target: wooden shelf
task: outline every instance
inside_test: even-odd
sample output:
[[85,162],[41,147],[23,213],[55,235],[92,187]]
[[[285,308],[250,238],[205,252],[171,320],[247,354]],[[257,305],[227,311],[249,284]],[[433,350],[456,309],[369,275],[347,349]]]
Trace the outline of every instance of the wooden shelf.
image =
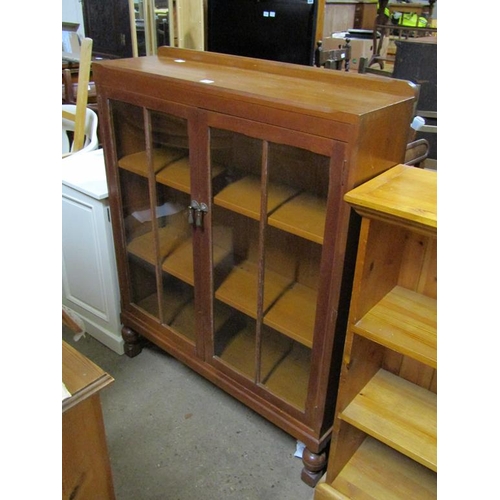
[[267,313],[264,318],[264,323],[269,326],[291,338],[310,348],[312,347],[315,320],[317,296],[317,291],[304,286],[296,282],[293,286],[284,293]]
[[304,192],[291,199],[278,208],[275,212],[270,215],[268,221],[269,225],[278,228],[320,244],[323,244],[325,226],[326,200],[325,200]]
[[338,417],[428,468],[437,472],[437,395],[384,370],[380,369],[376,374]]
[[[157,182],[174,188],[186,193],[190,194],[191,190],[191,170],[188,156],[169,164],[156,175]],[[211,171],[212,179],[223,173],[225,169],[219,165],[213,165]]]
[[[256,333],[254,324],[248,324],[246,327],[236,333],[227,343],[220,357],[224,362],[251,379],[255,379],[256,375],[255,371],[256,361],[255,353]],[[275,334],[273,335],[264,330],[262,335],[261,350],[261,378],[265,379],[284,356],[290,348],[290,342]]]
[[[227,186],[214,197],[214,203],[218,205],[256,220],[260,220],[261,206],[261,180],[257,177],[251,176],[247,176]],[[271,212],[287,200],[297,194],[298,190],[290,187],[282,185],[270,184],[268,188],[268,196],[267,213]]]
[[167,256],[162,265],[162,270],[174,276],[191,285],[194,285],[193,251],[192,240],[190,237],[189,239],[183,242]]
[[[153,265],[156,265],[156,260],[154,236],[154,232],[148,232],[131,240],[127,246],[127,251],[132,254]],[[160,248],[160,259],[163,259],[186,240],[186,236],[184,232],[180,232],[178,227],[173,225],[170,225],[159,228],[158,233]]]
[[[147,151],[142,151],[128,155],[118,160],[119,167],[144,177],[148,177],[148,168]],[[153,165],[153,169],[155,173],[159,171],[172,162],[186,156],[186,151],[181,149],[169,148],[157,148],[152,150]]]
[[196,337],[195,312],[194,301],[189,301],[178,311],[172,321],[168,323],[177,333],[187,338],[194,343]]
[[[171,324],[179,312],[193,297],[177,293],[173,290],[164,288],[163,293],[162,302],[163,320],[165,324]],[[137,302],[137,305],[156,318],[159,318],[158,299],[158,295],[155,293]]]
[[[173,249],[163,262],[162,269],[172,275],[191,285],[194,285],[193,247],[192,241],[191,237]],[[214,244],[213,247],[213,264],[215,268],[231,254],[231,250]]]
[[[192,238],[186,238],[185,233],[179,233],[178,227],[169,225],[159,229],[158,232],[160,243],[160,259],[163,260],[162,269],[172,275],[191,285],[194,285],[193,250],[192,243]],[[156,265],[156,261],[154,239],[154,233],[148,232],[136,238],[129,243],[127,247],[128,252],[153,265]],[[213,248],[213,264],[215,268],[231,254],[231,248],[220,246],[214,243]],[[227,237],[225,229],[218,227],[216,231],[214,231],[217,236],[216,242],[227,243]]]
[[307,398],[310,370],[310,362],[311,350],[297,343],[295,343],[292,349],[283,360],[279,363],[266,380],[263,381],[264,386],[271,392],[287,401],[303,411]]
[[[196,335],[196,314],[194,301],[188,301],[178,312],[170,324],[173,329],[190,340],[194,343]],[[214,309],[214,330],[216,333],[231,316],[232,311],[220,304],[218,304]]]
[[318,484],[315,494],[315,500],[331,500],[362,499],[385,500],[403,499],[420,500],[435,500],[437,496],[437,474],[415,462],[380,442],[367,436],[356,452],[340,473],[331,484],[325,483]]
[[[257,314],[258,286],[258,265],[250,261],[245,261],[233,268],[228,276],[217,290],[215,295],[217,299],[231,306],[256,320]],[[264,310],[267,310],[270,306],[283,292],[291,283],[291,280],[277,273],[267,270],[266,269],[264,283]]]
[[362,318],[353,327],[354,332],[390,348],[398,352],[412,357],[433,368],[437,368],[437,301],[433,299],[402,287],[396,286]]

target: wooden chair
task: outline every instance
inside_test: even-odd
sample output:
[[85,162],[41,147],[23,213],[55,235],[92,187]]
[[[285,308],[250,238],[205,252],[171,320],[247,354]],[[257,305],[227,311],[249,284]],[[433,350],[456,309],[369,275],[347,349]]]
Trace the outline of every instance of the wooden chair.
[[425,139],[418,139],[407,144],[404,164],[417,167],[422,168],[423,161],[427,158],[429,151],[429,142]]

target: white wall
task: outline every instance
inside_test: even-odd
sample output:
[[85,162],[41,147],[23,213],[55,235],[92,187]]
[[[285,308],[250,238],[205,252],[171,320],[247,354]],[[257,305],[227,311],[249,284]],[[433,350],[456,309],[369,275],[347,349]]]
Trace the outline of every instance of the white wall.
[[78,32],[81,37],[85,37],[84,28],[84,22],[83,18],[81,0],[62,0],[62,22],[67,22],[76,23],[80,25]]

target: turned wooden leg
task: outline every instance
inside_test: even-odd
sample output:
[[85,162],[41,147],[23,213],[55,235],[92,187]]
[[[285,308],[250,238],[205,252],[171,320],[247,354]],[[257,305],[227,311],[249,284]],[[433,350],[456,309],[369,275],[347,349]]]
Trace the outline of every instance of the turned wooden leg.
[[124,326],[121,331],[122,337],[125,343],[124,346],[124,352],[127,356],[131,358],[137,356],[142,350],[142,344],[140,335],[133,330],[129,328]]
[[318,454],[312,452],[305,448],[303,449],[302,461],[304,466],[301,473],[301,480],[311,487],[315,486],[323,474],[326,467],[326,463],[327,459],[325,450]]

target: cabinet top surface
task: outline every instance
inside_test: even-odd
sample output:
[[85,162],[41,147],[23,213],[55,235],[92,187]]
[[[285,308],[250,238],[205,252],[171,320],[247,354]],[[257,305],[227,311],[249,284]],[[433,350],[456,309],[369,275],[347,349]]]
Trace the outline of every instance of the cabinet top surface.
[[437,231],[437,172],[404,165],[398,165],[347,193],[344,199],[363,215],[370,216],[384,216],[413,224],[432,231]]
[[162,85],[182,85],[184,91],[224,97],[230,94],[233,99],[249,102],[264,102],[267,106],[351,121],[355,121],[356,117],[415,97],[415,86],[409,82],[384,78],[377,79],[370,75],[362,75],[318,68],[184,49],[161,47],[158,56],[151,56],[107,61],[94,64],[96,82],[111,85],[110,72],[119,72],[122,78],[148,78],[151,83],[154,79],[155,90],[161,95]]
[[89,196],[98,200],[104,199],[108,197],[108,190],[104,160],[103,149],[72,155],[62,160],[62,184],[72,188]]
[[84,399],[94,394],[109,384],[113,382],[113,378],[99,367],[64,341],[62,343],[62,381],[68,390],[72,394],[71,398],[63,400],[63,412]]

